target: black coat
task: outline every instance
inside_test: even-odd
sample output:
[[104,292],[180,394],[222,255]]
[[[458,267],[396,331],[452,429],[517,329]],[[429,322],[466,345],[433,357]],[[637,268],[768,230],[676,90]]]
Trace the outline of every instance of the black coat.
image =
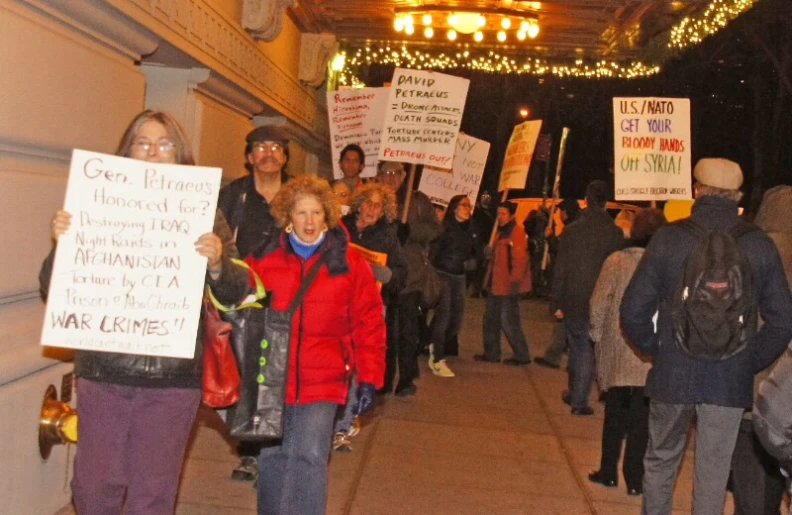
[[[662,402],[676,404],[709,404],[727,407],[750,408],[753,402],[754,375],[772,363],[792,338],[792,294],[787,284],[782,263],[773,241],[761,230],[749,232],[739,239],[738,244],[750,262],[759,312],[765,323],[757,332],[747,350],[725,360],[714,362],[693,358],[679,352],[674,344],[671,305],[671,296],[683,272],[683,264],[695,241],[692,233],[677,224],[671,224],[660,229],[653,237],[623,297],[620,309],[622,327],[629,339],[644,353],[654,356],[653,367],[648,376],[646,389],[648,396]],[[691,218],[705,229],[726,231],[739,221],[736,203],[722,198],[707,196],[696,200]],[[656,333],[652,318],[659,309]]]
[[604,209],[589,208],[584,210],[579,218],[565,228],[559,239],[559,249],[553,271],[553,310],[562,309],[565,318],[575,318],[588,320],[589,312],[589,301],[604,262],[610,254],[623,248],[625,244],[622,231],[615,225],[613,220]]
[[391,269],[392,275],[390,281],[382,289],[382,296],[385,303],[399,294],[406,284],[407,274],[407,266],[404,254],[398,240],[394,226],[382,217],[374,224],[359,232],[356,225],[357,216],[354,212],[342,217],[342,221],[348,232],[352,243],[373,251],[388,254],[386,266]]
[[480,238],[480,234],[475,224],[470,220],[461,223],[454,219],[448,223],[445,231],[430,244],[430,260],[433,266],[438,270],[451,275],[463,275],[465,271],[464,262],[475,258]]

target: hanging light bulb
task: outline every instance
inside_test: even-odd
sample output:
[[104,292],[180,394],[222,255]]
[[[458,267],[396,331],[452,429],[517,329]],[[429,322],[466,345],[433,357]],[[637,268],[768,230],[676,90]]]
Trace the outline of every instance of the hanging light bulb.
[[406,25],[405,28],[405,33],[409,35],[412,35],[414,32],[414,26],[412,25]]
[[508,18],[503,18],[501,21],[501,26],[504,30],[508,30],[511,26],[511,20]]
[[429,26],[432,25],[432,16],[429,14],[424,14],[422,18],[422,21],[425,26]]
[[404,20],[405,26],[413,26],[414,24],[414,19],[412,15],[408,15],[404,17]]
[[486,24],[486,19],[483,15],[479,15],[478,19],[478,23],[479,27],[483,28]]
[[539,28],[538,24],[535,23],[530,25],[528,32],[528,36],[532,39],[536,38],[538,36],[539,32]]
[[394,21],[394,28],[397,32],[401,32],[404,28],[405,24],[403,18],[396,18]]
[[474,39],[476,42],[480,42],[483,41],[484,36],[482,32],[480,31],[476,31],[474,34]]
[[497,37],[498,41],[503,42],[505,42],[507,37],[506,33],[504,31],[500,31],[497,33]]
[[521,30],[517,32],[517,38],[521,41],[525,40],[527,35],[525,31]]
[[455,41],[457,38],[457,33],[455,30],[451,29],[447,31],[447,38],[451,41]]
[[528,31],[530,26],[529,22],[525,21],[522,21],[520,24],[520,30],[524,32],[526,32]]
[[434,31],[432,27],[426,27],[424,30],[424,36],[428,39],[433,37],[434,33]]
[[454,27],[458,24],[458,17],[454,14],[450,14],[448,17],[448,22],[449,26]]

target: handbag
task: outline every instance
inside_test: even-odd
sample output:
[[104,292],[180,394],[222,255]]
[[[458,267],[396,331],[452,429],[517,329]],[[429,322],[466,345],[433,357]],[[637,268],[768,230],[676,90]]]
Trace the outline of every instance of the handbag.
[[408,284],[403,293],[408,293],[412,291],[420,291],[421,295],[420,303],[420,307],[424,309],[432,309],[438,304],[441,298],[445,284],[434,267],[433,267],[425,250],[415,246],[405,247],[404,251],[408,272]]
[[224,318],[232,324],[231,343],[240,367],[241,382],[239,402],[227,410],[224,418],[231,436],[240,441],[261,441],[282,438],[283,416],[287,386],[292,319],[324,262],[325,257],[322,253],[305,277],[286,311],[275,310],[268,306],[231,309],[218,306]]
[[261,279],[250,268],[245,262],[237,259],[230,259],[233,263],[253,273],[256,285],[256,298],[254,302],[247,302],[234,309],[224,308],[216,299],[208,286],[203,301],[204,316],[203,363],[203,392],[202,399],[203,403],[212,408],[223,408],[239,402],[241,379],[237,358],[232,345],[232,334],[233,324],[223,319],[220,311],[226,312],[263,307],[260,302],[266,295]]
[[234,404],[239,401],[240,391],[240,376],[237,361],[231,348],[230,337],[232,325],[221,318],[219,312],[206,295],[203,300],[204,317],[203,348],[203,385],[202,400],[205,405],[214,408],[223,408]]

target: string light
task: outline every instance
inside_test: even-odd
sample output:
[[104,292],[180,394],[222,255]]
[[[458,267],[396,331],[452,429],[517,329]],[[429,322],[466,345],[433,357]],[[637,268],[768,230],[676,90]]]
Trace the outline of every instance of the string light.
[[339,84],[353,86],[363,83],[356,77],[359,69],[373,64],[390,65],[406,68],[439,70],[454,69],[465,69],[481,71],[488,73],[546,75],[550,74],[559,77],[602,78],[613,78],[630,79],[650,76],[659,73],[661,67],[635,62],[626,65],[608,61],[599,61],[587,64],[580,58],[572,64],[552,64],[543,59],[531,58],[520,60],[499,54],[494,51],[482,54],[473,55],[468,50],[447,53],[443,52],[432,53],[409,49],[405,46],[398,49],[368,47],[348,50],[343,53],[346,58],[346,66],[339,76]]
[[695,18],[686,17],[671,29],[668,47],[678,49],[682,49],[702,42],[705,38],[714,34],[726,27],[728,23],[753,7],[757,0],[713,0],[699,17]]

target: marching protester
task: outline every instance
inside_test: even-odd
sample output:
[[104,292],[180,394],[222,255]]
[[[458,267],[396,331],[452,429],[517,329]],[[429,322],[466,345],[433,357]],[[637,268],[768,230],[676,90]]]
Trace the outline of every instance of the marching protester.
[[[792,355],[788,347],[776,366],[772,364],[755,375],[755,395],[759,396],[755,401],[753,411],[746,411],[740,424],[732,462],[732,489],[736,515],[742,515],[779,513],[787,480],[781,472],[782,466],[788,475],[792,471],[789,452],[784,447],[789,445],[788,436],[791,432],[789,400],[792,396],[788,385]],[[755,219],[756,225],[767,233],[777,247],[784,269],[788,284],[792,287],[792,186],[781,185],[766,191]],[[758,435],[762,436],[761,442],[769,444],[767,450],[758,444]],[[754,429],[754,423],[759,427],[758,431]]]
[[[397,298],[406,281],[407,271],[406,262],[393,225],[397,212],[396,194],[389,188],[376,182],[370,182],[357,189],[351,200],[351,213],[341,219],[350,236],[350,242],[371,251],[387,256],[385,264],[371,264],[376,280],[381,284],[381,294],[386,312]],[[351,451],[350,439],[356,435],[359,431],[353,409],[357,398],[357,388],[353,377],[347,402],[340,419],[336,424],[333,443],[334,450]],[[397,351],[396,327],[387,326],[387,348],[386,361],[395,362]]]
[[440,303],[435,309],[435,313],[431,326],[431,340],[429,366],[434,375],[453,378],[454,374],[448,366],[445,359],[450,346],[454,346],[462,326],[465,307],[466,285],[466,272],[474,270],[477,263],[476,258],[477,246],[480,235],[477,228],[471,221],[472,205],[468,197],[464,195],[456,195],[450,199],[442,221],[445,231],[431,243],[430,260],[439,273],[447,288],[447,294],[442,296]]
[[[413,382],[419,375],[417,357],[420,337],[419,322],[423,270],[428,262],[428,246],[442,231],[442,227],[436,215],[430,199],[421,191],[413,191],[410,198],[406,224],[399,224],[399,232],[404,239],[403,248],[408,270],[406,285],[399,297],[395,311],[388,310],[388,326],[395,324],[398,329],[398,365],[399,379],[394,392],[399,396],[415,395],[417,388]],[[377,180],[395,192],[400,215],[405,211],[408,195],[405,170],[402,163],[383,161],[378,164]],[[389,393],[393,387],[391,382],[395,376],[394,365],[389,362],[386,371],[385,393]]]
[[283,185],[271,204],[272,213],[282,231],[277,249],[262,259],[248,256],[247,261],[260,276],[271,298],[272,309],[285,312],[306,277],[318,265],[318,272],[293,316],[292,321],[282,440],[262,448],[259,458],[258,515],[320,515],[325,513],[328,459],[331,449],[334,423],[339,406],[346,404],[350,378],[356,376],[358,392],[355,414],[362,414],[373,408],[376,388],[382,387],[386,336],[382,302],[371,267],[361,254],[348,248],[348,234],[339,224],[340,210],[328,182],[311,175],[302,175]]
[[499,207],[497,213],[498,229],[485,282],[488,291],[483,326],[483,354],[474,355],[474,361],[499,363],[501,354],[500,336],[502,331],[506,334],[507,340],[513,351],[513,356],[502,363],[512,366],[525,366],[531,363],[530,351],[522,329],[519,304],[520,285],[529,266],[527,252],[527,239],[523,227],[514,220],[517,206],[514,202],[504,201]]
[[[78,515],[104,515],[124,512],[128,515],[169,515],[174,512],[177,490],[187,442],[202,396],[203,316],[200,320],[194,358],[183,359],[82,350],[76,351],[75,372],[79,394],[79,444],[76,448],[72,486],[73,501]],[[167,113],[147,110],[135,117],[122,137],[116,155],[153,163],[194,165],[195,161],[185,133],[176,120]],[[201,235],[195,243],[196,252],[207,259],[205,281],[219,301],[231,304],[239,302],[247,294],[249,278],[246,271],[229,260],[238,257],[232,233],[219,209],[215,217],[213,232]],[[52,237],[56,242],[71,226],[71,214],[62,210],[57,212],[52,224]],[[54,248],[42,266],[40,280],[42,292],[48,294],[54,257]]]
[[[233,181],[221,190],[218,200],[218,206],[225,216],[235,236],[237,247],[243,259],[252,255],[260,259],[276,248],[278,231],[275,220],[270,211],[270,203],[288,178],[286,168],[289,158],[289,135],[285,130],[277,126],[263,126],[250,131],[246,137],[246,144],[244,152],[246,160],[245,166],[249,174]],[[241,442],[237,449],[241,460],[230,476],[237,481],[255,481],[258,472],[257,461],[260,445],[256,442]]]
[[[696,420],[695,470],[693,494],[693,513],[700,514],[722,513],[730,464],[744,411],[752,406],[754,374],[772,363],[792,339],[792,296],[775,243],[762,231],[740,220],[738,211],[743,175],[738,164],[724,159],[705,158],[698,162],[693,170],[695,202],[691,217],[656,232],[623,296],[620,312],[624,334],[644,353],[653,356],[653,366],[647,378],[646,392],[650,399],[649,438],[644,464],[642,513],[649,515],[671,513],[674,485],[692,421]],[[757,330],[757,309],[765,324]],[[656,329],[653,319],[659,308]]]
[[586,198],[587,206],[578,220],[565,228],[559,239],[559,248],[556,262],[553,268],[553,288],[551,309],[557,319],[563,320],[569,345],[568,388],[562,395],[562,400],[571,406],[571,414],[581,416],[593,415],[593,410],[588,404],[594,376],[594,352],[589,336],[589,301],[604,261],[611,253],[621,249],[624,244],[623,234],[605,210],[607,198],[607,185],[602,180],[594,180],[586,187]]
[[603,421],[600,469],[589,474],[589,481],[613,488],[618,485],[618,465],[623,440],[626,438],[623,472],[628,495],[638,495],[642,492],[643,462],[648,436],[648,403],[643,393],[646,377],[652,362],[624,340],[619,319],[619,306],[626,288],[652,236],[665,222],[665,217],[660,210],[643,209],[634,218],[631,233],[632,237],[625,249],[611,254],[604,263],[590,300],[590,336],[595,348],[597,380],[600,390],[605,392],[605,416]]

